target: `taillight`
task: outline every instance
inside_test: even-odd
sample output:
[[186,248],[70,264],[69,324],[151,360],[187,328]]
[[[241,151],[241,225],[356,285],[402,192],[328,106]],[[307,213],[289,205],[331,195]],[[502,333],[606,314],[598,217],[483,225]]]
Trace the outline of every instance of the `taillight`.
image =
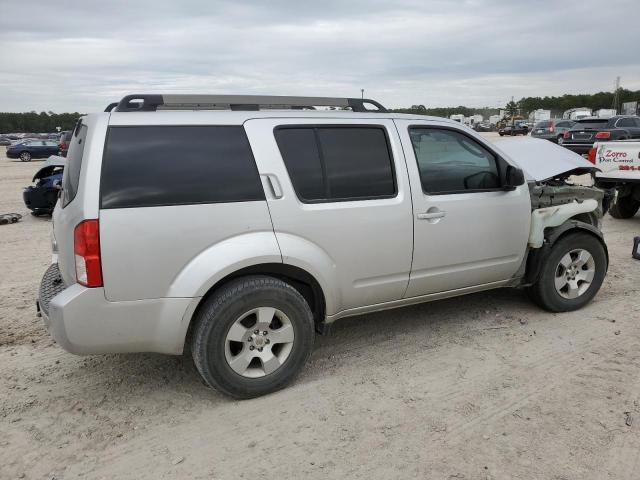
[[74,250],[75,256],[76,278],[77,282],[87,287],[99,287],[103,286],[103,281],[102,277],[99,235],[99,221],[96,219],[92,220],[86,220],[80,223],[75,227],[74,234]]
[[549,132],[552,133],[554,133],[555,129],[554,125],[555,124],[551,123],[549,128]]
[[602,132],[597,132],[595,136],[596,139],[608,139],[611,137],[611,133],[606,131]]
[[588,153],[588,158],[587,156],[588,161],[589,161],[595,165],[596,161],[596,148],[591,148]]
[[568,131],[564,133],[563,136],[564,139],[570,139],[571,137],[571,133]]

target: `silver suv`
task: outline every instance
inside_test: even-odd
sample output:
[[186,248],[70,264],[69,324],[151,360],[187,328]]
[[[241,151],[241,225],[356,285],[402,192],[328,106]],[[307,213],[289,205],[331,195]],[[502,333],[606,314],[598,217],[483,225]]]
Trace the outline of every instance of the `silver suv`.
[[106,112],[82,117],[73,131],[60,197],[53,216],[54,261],[42,279],[38,307],[53,338],[70,353],[155,352],[179,355],[187,348],[206,383],[229,395],[243,399],[271,392],[292,381],[312,352],[315,332],[323,333],[340,318],[501,287],[525,287],[537,304],[554,312],[578,309],[590,301],[600,288],[608,266],[607,250],[599,226],[603,211],[603,191],[568,183],[569,175],[593,172],[593,165],[573,153],[540,139],[512,139],[493,146],[472,130],[448,119],[388,113],[378,102],[362,99],[245,96],[135,95],[109,106]]

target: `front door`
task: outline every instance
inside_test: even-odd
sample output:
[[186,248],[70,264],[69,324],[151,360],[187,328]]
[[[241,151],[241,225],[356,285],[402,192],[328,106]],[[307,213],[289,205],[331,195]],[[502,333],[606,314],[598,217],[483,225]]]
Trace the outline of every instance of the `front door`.
[[444,122],[398,120],[397,124],[406,156],[414,206],[414,250],[412,270],[406,297],[411,297],[494,283],[509,279],[518,271],[525,254],[530,225],[530,199],[527,184],[522,185],[511,191],[504,191],[501,185],[505,163],[479,135]]

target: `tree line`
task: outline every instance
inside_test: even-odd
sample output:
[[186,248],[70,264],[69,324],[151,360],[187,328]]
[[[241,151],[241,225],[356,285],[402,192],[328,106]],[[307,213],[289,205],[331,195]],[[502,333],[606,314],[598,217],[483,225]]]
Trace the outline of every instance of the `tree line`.
[[[518,109],[521,115],[526,116],[531,112],[538,109],[550,110],[556,114],[561,114],[566,110],[576,107],[587,107],[593,110],[604,108],[612,108],[614,97],[614,92],[600,92],[593,94],[566,94],[561,96],[527,97],[522,98],[513,104],[509,101],[508,110]],[[498,113],[499,109],[490,107],[474,108],[464,106],[428,108],[423,105],[412,105],[412,107],[392,109],[392,112],[418,114],[445,117],[455,114],[461,114],[468,116],[476,113],[481,114],[485,118]],[[620,110],[622,103],[634,101],[640,101],[640,90],[631,90],[620,88],[618,92],[618,109]]]
[[[614,100],[614,92],[599,92],[594,94],[566,94],[561,96],[525,97],[516,102],[509,102],[507,109],[513,111],[517,110],[521,115],[526,116],[532,111],[539,109],[551,110],[556,116],[573,107],[587,107],[594,110],[602,108],[611,108]],[[25,113],[0,112],[0,133],[46,133],[55,132],[58,126],[62,130],[71,130],[81,114],[77,112],[71,113],[38,112],[33,111]],[[475,114],[480,114],[486,119],[491,115],[498,114],[499,110],[491,107],[475,108],[465,106],[428,108],[424,105],[412,105],[411,107],[391,109],[392,112],[428,115],[448,118],[454,114],[462,114],[468,116]],[[623,102],[640,101],[640,90],[631,90],[620,88],[618,92],[618,108]]]
[[32,112],[20,113],[0,112],[0,133],[49,133],[56,132],[57,126],[62,130],[71,130],[74,126],[81,114],[77,112],[71,113],[62,113],[58,114],[51,112],[42,112],[38,113],[32,110]]

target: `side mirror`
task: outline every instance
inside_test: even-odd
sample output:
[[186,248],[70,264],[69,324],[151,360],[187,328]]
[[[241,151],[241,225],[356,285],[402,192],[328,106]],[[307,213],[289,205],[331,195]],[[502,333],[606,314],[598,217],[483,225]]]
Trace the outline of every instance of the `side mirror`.
[[503,185],[503,189],[508,191],[513,190],[525,182],[524,172],[519,168],[512,165],[508,165],[506,170],[505,179],[505,184]]

